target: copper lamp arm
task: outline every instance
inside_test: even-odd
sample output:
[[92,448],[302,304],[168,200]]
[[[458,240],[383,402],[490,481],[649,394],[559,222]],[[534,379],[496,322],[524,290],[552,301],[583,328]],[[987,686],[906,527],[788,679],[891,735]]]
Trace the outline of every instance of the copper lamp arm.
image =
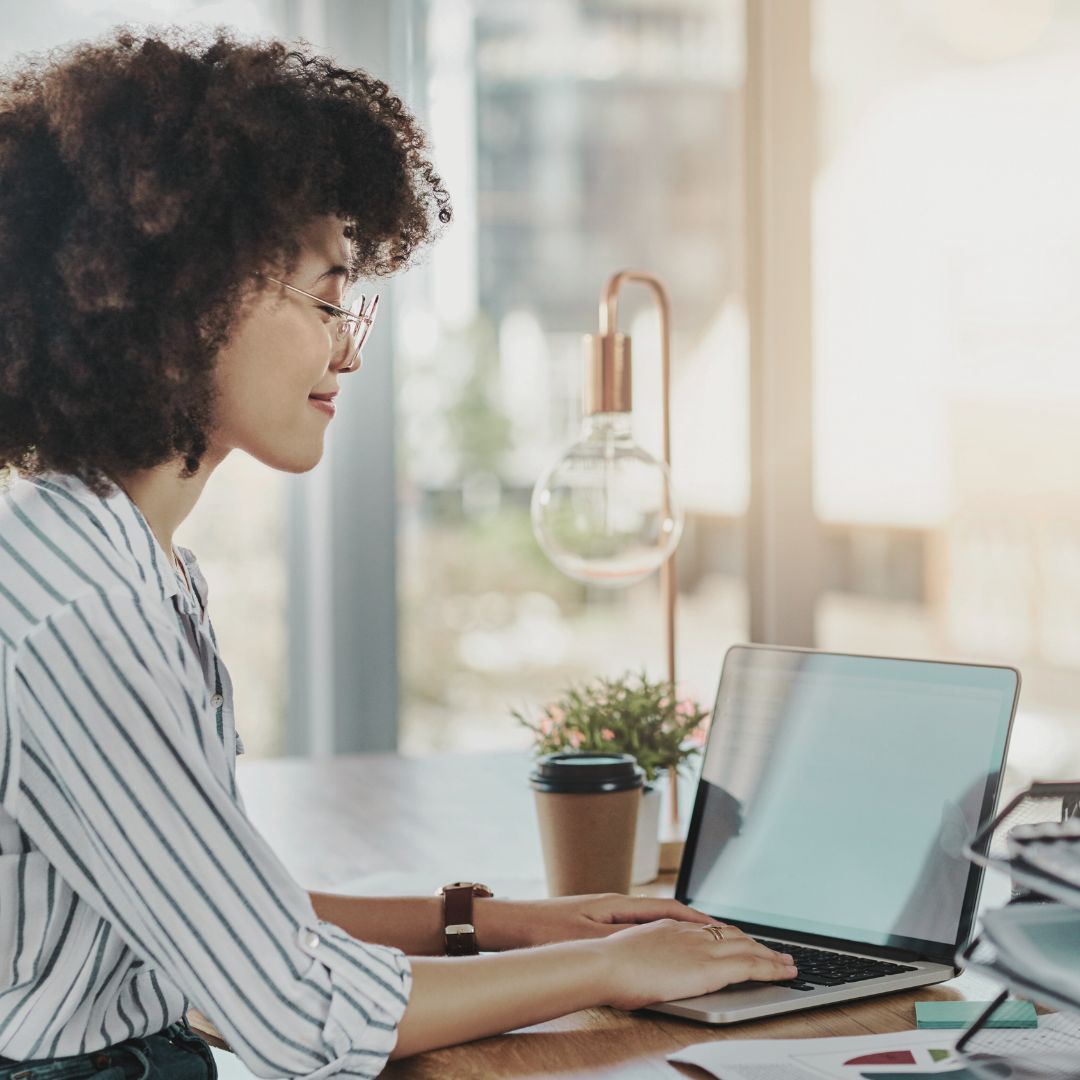
[[[671,462],[670,437],[670,303],[666,289],[658,278],[643,272],[632,270],[623,270],[613,274],[602,290],[599,308],[599,323],[600,335],[605,338],[616,333],[618,309],[618,293],[623,285],[630,282],[643,284],[651,291],[659,313],[660,323],[662,385],[661,390],[663,462],[670,469]],[[675,555],[674,551],[661,566],[662,601],[665,614],[665,638],[668,679],[674,695],[676,681],[675,630],[676,578]],[[679,812],[677,792],[677,771],[673,766],[669,771],[671,823],[677,827],[679,820]],[[665,512],[670,515],[671,507],[665,496]]]

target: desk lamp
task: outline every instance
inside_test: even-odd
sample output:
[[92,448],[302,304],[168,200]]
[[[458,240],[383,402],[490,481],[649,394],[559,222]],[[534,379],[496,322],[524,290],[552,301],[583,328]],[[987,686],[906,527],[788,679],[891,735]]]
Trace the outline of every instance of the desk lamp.
[[[609,588],[624,587],[640,582],[659,567],[664,608],[668,681],[675,687],[675,619],[676,587],[674,553],[682,534],[683,515],[673,495],[670,477],[670,307],[666,289],[655,276],[627,269],[614,274],[603,288],[599,306],[599,334],[584,336],[583,427],[581,437],[537,480],[530,505],[534,534],[545,553],[564,574],[586,584]],[[661,341],[663,462],[656,459],[635,443],[631,436],[631,339],[616,330],[619,288],[633,281],[650,289],[659,312]],[[670,838],[661,846],[661,868],[676,869],[681,853],[676,769],[670,769]]]

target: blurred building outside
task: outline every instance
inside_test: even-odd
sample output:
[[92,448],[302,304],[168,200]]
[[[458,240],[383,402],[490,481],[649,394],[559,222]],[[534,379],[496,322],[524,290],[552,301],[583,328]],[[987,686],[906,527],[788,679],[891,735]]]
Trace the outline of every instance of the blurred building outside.
[[[747,636],[742,548],[747,489],[746,344],[741,289],[741,5],[564,1],[538,12],[523,4],[431,0],[414,4],[417,50],[428,49],[425,94],[436,153],[457,196],[459,249],[431,259],[429,292],[401,314],[402,412],[405,424],[402,744],[414,750],[513,744],[523,736],[506,725],[507,703],[541,702],[565,681],[644,662],[661,672],[659,601],[655,581],[617,595],[582,590],[545,569],[528,537],[528,490],[548,459],[572,440],[578,418],[579,334],[594,329],[597,288],[611,271],[629,263],[661,274],[671,284],[676,323],[673,403],[675,480],[689,517],[679,556],[680,672],[691,691],[710,699],[725,646]],[[1080,769],[1076,716],[1080,687],[1077,484],[1067,478],[1077,439],[1077,318],[1068,283],[1080,269],[1080,243],[1062,244],[1063,222],[1074,232],[1077,157],[1064,134],[1076,118],[1077,9],[1065,4],[993,4],[954,5],[818,0],[813,9],[819,160],[814,196],[815,495],[827,551],[816,644],[855,651],[1017,663],[1026,677],[1014,752],[1020,768]],[[489,429],[500,432],[486,463],[453,451],[453,396],[483,367]],[[635,418],[644,446],[658,445],[649,319],[628,314],[635,344]],[[485,326],[487,354],[473,366],[446,337],[458,310]],[[521,546],[515,567],[492,575],[492,539],[502,529]],[[439,308],[440,272],[455,302]]]
[[[580,334],[595,330],[598,291],[609,274],[627,265],[657,273],[670,286],[675,324],[672,414],[674,479],[688,519],[679,555],[679,681],[698,697],[711,701],[725,647],[748,636],[743,526],[748,494],[748,349],[744,297],[743,177],[744,3],[732,0],[405,0],[394,8],[408,50],[398,89],[430,130],[434,159],[453,196],[456,220],[422,264],[394,282],[393,320],[399,468],[400,745],[408,752],[526,745],[508,710],[540,706],[568,681],[642,666],[663,674],[660,599],[655,579],[619,593],[585,589],[557,574],[532,539],[527,501],[540,470],[575,438],[580,421]],[[1080,154],[1070,136],[1080,118],[1080,6],[1064,0],[953,0],[815,0],[812,11],[818,165],[813,195],[814,494],[826,550],[816,644],[832,649],[1017,663],[1026,680],[1012,761],[1020,773],[1080,773],[1080,446]],[[178,540],[196,550],[210,583],[213,616],[237,690],[240,726],[252,757],[284,751],[288,679],[287,480],[237,454],[216,475]],[[122,20],[226,22],[249,34],[287,34],[280,0],[140,5],[50,0],[6,20],[3,56],[93,35]],[[660,445],[655,323],[644,299],[629,292],[619,314],[634,340],[635,436],[651,451]]]
[[[423,269],[402,278],[398,336],[403,467],[401,500],[402,746],[408,750],[523,746],[528,735],[509,720],[510,707],[536,708],[568,682],[643,666],[661,676],[663,639],[656,580],[622,592],[587,589],[562,577],[544,558],[530,532],[529,499],[537,475],[576,438],[580,425],[581,334],[595,331],[599,290],[610,273],[628,264],[661,275],[674,296],[673,472],[691,521],[680,554],[680,681],[707,701],[713,695],[723,647],[747,636],[740,525],[748,486],[746,335],[741,296],[741,161],[742,9],[738,3],[524,3],[417,0],[412,5],[418,76],[411,101],[424,106],[436,160],[454,196],[456,220]],[[644,296],[630,291],[620,309],[621,324],[634,338],[635,437],[651,452],[660,453],[658,331]]]

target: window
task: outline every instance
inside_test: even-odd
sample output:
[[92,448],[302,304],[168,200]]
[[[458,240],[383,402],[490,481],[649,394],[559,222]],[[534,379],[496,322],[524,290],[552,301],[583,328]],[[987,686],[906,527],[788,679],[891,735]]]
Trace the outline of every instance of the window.
[[815,496],[829,555],[817,617],[818,641],[824,647],[997,660],[1021,665],[1024,674],[1023,715],[1011,757],[1017,768],[1060,775],[1080,769],[1080,741],[1074,733],[1080,689],[1080,421],[1080,199],[1080,154],[1071,135],[1080,121],[1080,17],[1072,5],[1032,4],[968,5],[816,0],[813,53],[820,108],[819,157],[814,197]]
[[[401,745],[410,750],[522,745],[508,708],[542,703],[567,681],[646,665],[654,677],[664,676],[662,615],[657,577],[618,593],[584,588],[563,577],[546,561],[531,534],[528,498],[545,466],[574,440],[580,424],[581,334],[595,331],[597,298],[609,274],[628,266],[656,273],[671,289],[674,322],[672,404],[674,481],[688,518],[679,554],[679,682],[709,701],[725,646],[746,636],[742,522],[748,487],[746,334],[742,284],[740,95],[743,75],[742,4],[690,0],[610,3],[417,0],[410,7],[412,105],[425,115],[436,161],[454,199],[456,219],[423,267],[397,283],[396,354],[399,376],[399,582],[402,674]],[[635,438],[651,452],[660,454],[659,367],[656,327],[645,296],[629,289],[620,306],[620,326],[634,337]]]

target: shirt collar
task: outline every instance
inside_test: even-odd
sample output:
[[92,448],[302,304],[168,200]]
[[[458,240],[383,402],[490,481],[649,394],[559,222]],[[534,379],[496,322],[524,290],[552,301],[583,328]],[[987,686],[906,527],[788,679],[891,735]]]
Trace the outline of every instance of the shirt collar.
[[[114,484],[105,496],[95,495],[81,479],[69,474],[51,473],[40,478],[43,482],[61,487],[81,503],[109,537],[118,553],[132,562],[141,582],[164,601],[177,597],[180,608],[190,614],[200,615],[181,587],[176,569],[151,530],[143,513],[122,488]],[[190,552],[180,549],[192,580],[203,578]],[[201,587],[195,583],[205,603],[205,582]]]
[[[202,618],[205,612],[208,602],[208,584],[200,568],[194,553],[187,548],[177,545],[176,549],[187,571],[188,575],[197,595],[197,600],[202,610],[191,609],[191,612]],[[180,590],[181,597],[186,599],[184,591]]]

